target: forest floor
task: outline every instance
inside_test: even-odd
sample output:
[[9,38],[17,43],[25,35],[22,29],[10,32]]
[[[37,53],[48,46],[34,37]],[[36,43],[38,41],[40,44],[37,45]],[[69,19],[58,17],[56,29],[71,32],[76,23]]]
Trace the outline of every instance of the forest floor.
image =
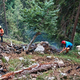
[[[7,70],[5,73],[0,71],[1,73],[1,77],[2,77],[6,74],[17,71],[26,69],[29,67],[31,67],[31,65],[35,64],[33,65],[37,65],[38,63],[38,67],[43,70],[39,70],[35,72],[36,71],[34,71],[28,75],[29,74],[24,74],[25,76],[20,75],[23,73],[21,73],[17,75],[16,73],[15,77],[14,75],[11,75],[6,78],[2,78],[2,80],[27,80],[25,79],[30,80],[80,80],[80,64],[79,60],[78,62],[71,60],[71,58],[68,58],[71,56],[67,56],[67,58],[63,58],[65,57],[63,55],[51,54],[41,54],[37,53],[31,54],[33,53],[26,54],[25,50],[24,52],[23,50],[20,54],[14,53],[8,53],[10,54],[6,53],[1,53],[2,56],[3,54],[3,58],[1,59]],[[41,68],[39,64],[43,64],[47,64],[47,66],[50,67],[46,69],[46,70],[42,68]],[[50,65],[48,66],[49,63],[55,64],[53,63],[56,62],[54,63],[58,65],[56,67],[54,66],[51,67]],[[76,55],[78,60],[80,59],[80,57],[77,53]],[[5,55],[8,59],[8,61],[4,59]],[[10,76],[14,76],[14,77],[9,78]],[[22,72],[24,73],[26,72]],[[4,45],[5,47],[5,44]],[[62,56],[64,57],[61,57]]]

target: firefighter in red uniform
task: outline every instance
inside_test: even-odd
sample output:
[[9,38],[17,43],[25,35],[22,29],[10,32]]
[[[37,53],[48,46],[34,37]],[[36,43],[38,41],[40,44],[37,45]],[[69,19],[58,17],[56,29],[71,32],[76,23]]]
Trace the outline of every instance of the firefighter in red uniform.
[[0,32],[1,42],[3,42],[3,37],[4,31],[0,25]]

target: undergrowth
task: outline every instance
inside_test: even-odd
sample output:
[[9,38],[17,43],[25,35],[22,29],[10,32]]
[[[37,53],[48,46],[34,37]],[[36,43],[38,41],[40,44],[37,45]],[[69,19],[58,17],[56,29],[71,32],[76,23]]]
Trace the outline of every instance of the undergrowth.
[[65,52],[62,53],[58,55],[56,54],[54,55],[62,59],[64,59],[71,60],[75,62],[80,63],[80,55],[78,54],[78,50],[73,50],[69,51],[66,55]]
[[14,44],[28,44],[21,41],[16,40],[9,38],[4,38],[4,41],[10,43],[12,42]]

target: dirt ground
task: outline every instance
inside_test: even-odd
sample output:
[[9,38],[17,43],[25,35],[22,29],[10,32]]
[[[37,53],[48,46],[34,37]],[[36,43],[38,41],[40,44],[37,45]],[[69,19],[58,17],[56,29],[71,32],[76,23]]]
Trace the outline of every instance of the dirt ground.
[[[76,63],[70,60],[66,60],[62,59],[65,65],[64,67],[58,67],[55,69],[54,70],[51,74],[50,72],[51,76],[53,75],[56,76],[56,80],[80,80],[80,64],[78,63]],[[30,55],[31,57],[31,59],[35,59],[35,62],[42,63],[49,62],[53,63],[55,61],[56,57],[54,55],[50,58],[47,58],[47,56],[42,54],[43,55],[40,55],[36,53],[32,54],[27,54],[23,51],[21,54],[11,53],[8,54],[4,53],[0,53],[4,56],[6,56],[10,58],[11,59],[19,59],[19,57],[29,56]],[[67,75],[68,76],[65,76],[65,72]],[[61,77],[60,75],[63,73],[63,74]],[[2,45],[5,46],[5,43]],[[78,58],[80,58],[79,56]],[[54,72],[54,73],[53,74],[53,72]]]
[[[71,80],[72,78],[75,78],[74,80],[80,80],[80,64],[77,63],[74,63],[74,62],[68,60],[63,60],[64,63],[65,65],[64,67],[58,67],[55,69],[54,73],[51,74],[52,75],[52,74],[56,76],[57,80],[58,78],[63,79],[66,77],[62,76],[60,77],[56,75],[60,75],[61,73],[66,73],[68,75],[66,76],[67,78],[66,78],[67,80]],[[22,57],[22,56],[28,56],[28,55],[31,55],[32,56],[32,59],[35,59],[35,61],[39,63],[51,62],[51,63],[55,61],[55,57],[52,57],[52,58],[48,58],[46,56],[40,56],[38,54],[26,54],[25,52],[22,52],[21,54],[5,54],[5,53],[3,53],[4,56],[10,56],[10,59],[18,59],[19,57]],[[71,79],[70,79],[71,78]]]

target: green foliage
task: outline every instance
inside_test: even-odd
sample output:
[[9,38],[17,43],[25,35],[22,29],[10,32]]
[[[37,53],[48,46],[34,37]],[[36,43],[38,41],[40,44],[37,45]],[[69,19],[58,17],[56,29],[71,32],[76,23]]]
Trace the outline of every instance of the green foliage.
[[[5,1],[6,5],[5,3],[6,9],[6,16],[9,36],[14,37],[19,40],[21,40],[25,42],[29,42],[31,37],[29,36],[31,36],[30,32],[33,31],[38,32],[36,31],[45,32],[49,34],[47,36],[53,40],[54,39],[58,40],[56,41],[61,41],[62,39],[69,40],[70,42],[72,32],[74,25],[75,17],[79,4],[79,0],[75,1],[77,0],[57,0],[59,1],[55,0],[7,0]],[[4,29],[5,25],[4,27],[5,24],[4,19],[4,10],[2,1],[4,0],[0,0],[0,25],[2,25]],[[78,34],[80,30],[79,25],[80,27],[80,17],[78,20],[78,24],[76,30],[76,31]],[[29,28],[29,32],[28,30]]]
[[[15,37],[16,39],[24,41],[26,28],[25,27],[25,26],[22,22],[22,18],[20,12],[21,14],[21,8],[22,10],[23,6],[20,0],[15,0],[14,2],[12,1],[13,2],[7,1],[6,4],[8,7],[7,6],[8,10],[6,12],[7,19],[8,23],[9,33],[11,34],[8,34],[12,36],[11,37]],[[9,4],[13,3],[14,4],[14,8],[13,5],[10,5],[10,9],[8,5]],[[13,36],[13,35],[14,35],[15,36]]]
[[41,32],[46,31],[44,32],[51,34],[49,35],[54,35],[55,30],[57,30],[56,26],[57,18],[58,18],[57,14],[59,10],[60,9],[55,9],[55,7],[53,1],[53,0],[46,1],[48,0],[44,1],[44,3],[42,2],[37,1],[37,2],[34,0],[27,0],[27,4],[29,7],[24,9],[22,15],[24,19],[23,21],[26,23],[27,23],[27,25],[28,29],[29,29],[33,30],[37,32]]
[[6,5],[7,9],[15,8],[14,7],[15,3],[15,0],[7,0]]
[[[57,27],[59,30],[56,32],[57,40],[64,40],[62,39],[69,40],[70,42],[71,38],[73,29],[75,20],[75,16],[76,16],[79,4],[79,0],[75,1],[77,0],[60,0],[58,1],[54,0],[55,4],[55,5],[59,5],[60,11],[59,12],[59,16],[58,20]],[[79,32],[79,31],[80,27],[79,29],[80,24],[79,20],[80,21],[79,19],[78,21],[78,25],[76,29],[77,32]],[[62,36],[63,36],[63,37],[62,38]]]
[[77,50],[73,50],[69,51],[66,55],[65,53],[66,52],[64,52],[59,55],[54,55],[62,59],[69,60],[73,62],[75,62],[80,63],[80,59],[76,57],[80,56],[79,55]]
[[27,60],[22,60],[22,63],[23,65],[28,67],[30,64],[30,63],[29,59],[25,59]]
[[2,58],[2,62],[5,63],[7,62],[5,58],[3,56]]
[[37,80],[45,80],[43,76],[40,76],[35,79]]
[[80,45],[80,36],[79,38],[80,34],[78,33],[75,34],[74,43],[75,47],[78,45]]
[[4,37],[4,41],[7,42],[11,43],[11,40],[13,44],[18,44],[16,45],[22,44],[26,44],[24,42],[16,40],[17,39],[5,38]]
[[3,26],[5,24],[4,19],[4,11],[3,4],[3,0],[0,0],[0,25]]
[[9,71],[15,71],[14,67],[9,67]]
[[19,60],[18,58],[16,59],[10,59],[8,63],[9,65],[8,70],[11,71],[19,70],[21,67],[20,66],[22,65],[26,67],[27,67],[32,64],[29,59],[30,59],[30,57],[26,58],[28,57],[23,55],[24,60]]

